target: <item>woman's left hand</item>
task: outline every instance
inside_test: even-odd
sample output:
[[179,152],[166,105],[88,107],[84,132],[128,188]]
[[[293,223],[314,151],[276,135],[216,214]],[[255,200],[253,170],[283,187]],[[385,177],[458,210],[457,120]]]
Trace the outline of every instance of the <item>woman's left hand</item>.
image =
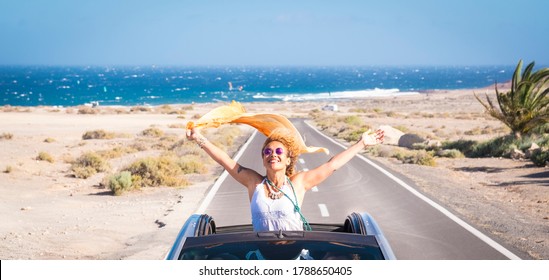
[[370,131],[372,130],[367,130],[367,131],[363,133],[361,140],[365,146],[371,146],[383,143],[384,137],[384,131],[379,129],[374,132]]

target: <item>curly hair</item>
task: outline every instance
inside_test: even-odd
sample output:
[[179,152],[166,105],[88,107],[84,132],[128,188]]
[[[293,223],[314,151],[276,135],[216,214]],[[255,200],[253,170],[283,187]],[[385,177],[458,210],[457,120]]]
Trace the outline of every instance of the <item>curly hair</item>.
[[295,165],[299,155],[299,147],[296,142],[295,138],[291,132],[287,130],[283,129],[277,129],[271,133],[264,143],[261,151],[270,143],[276,141],[281,143],[287,148],[288,152],[288,158],[290,158],[290,163],[286,169],[286,176],[291,177],[295,172]]

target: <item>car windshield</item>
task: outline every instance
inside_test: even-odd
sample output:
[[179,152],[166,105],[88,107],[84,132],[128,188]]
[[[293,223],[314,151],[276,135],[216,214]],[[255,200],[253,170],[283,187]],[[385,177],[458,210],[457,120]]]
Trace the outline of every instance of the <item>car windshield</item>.
[[295,260],[299,259],[308,260],[369,260],[384,259],[383,255],[374,236],[370,236],[348,235],[336,235],[337,238],[318,238],[310,237],[275,239],[263,238],[251,235],[249,239],[241,236],[213,235],[187,238],[185,245],[178,259],[187,260]]

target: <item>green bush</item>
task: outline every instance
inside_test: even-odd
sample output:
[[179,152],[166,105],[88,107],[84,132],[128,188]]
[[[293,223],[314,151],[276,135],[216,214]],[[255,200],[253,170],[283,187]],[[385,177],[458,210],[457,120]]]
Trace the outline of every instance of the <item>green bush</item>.
[[543,167],[547,166],[549,162],[549,150],[538,150],[532,154],[530,158],[531,160],[536,166]]
[[76,161],[72,164],[71,169],[75,174],[76,177],[85,179],[90,177],[98,172],[102,172],[109,171],[110,167],[107,161],[103,157],[98,154],[94,152],[87,152],[79,157]]
[[108,179],[108,187],[112,192],[113,190],[114,195],[119,195],[126,191],[132,189],[132,174],[128,171],[124,171],[111,175]]
[[441,148],[450,150],[453,149],[461,151],[465,156],[470,157],[474,154],[474,152],[475,148],[478,143],[477,141],[471,140],[456,140],[458,141],[443,142]]
[[441,150],[437,152],[437,155],[440,157],[453,158],[463,158],[464,156],[462,152],[456,149],[444,149],[446,150]]
[[514,137],[510,135],[506,135],[508,136],[499,137],[483,142],[478,143],[475,147],[470,157],[499,157],[508,156],[512,148],[511,145],[519,146],[516,142]]

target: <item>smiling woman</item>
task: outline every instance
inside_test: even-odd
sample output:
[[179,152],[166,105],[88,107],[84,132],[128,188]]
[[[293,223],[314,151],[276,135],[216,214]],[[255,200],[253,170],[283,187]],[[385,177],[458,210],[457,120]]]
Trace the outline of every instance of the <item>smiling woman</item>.
[[[253,226],[255,231],[298,230],[310,229],[309,224],[301,212],[301,207],[306,192],[321,183],[364,148],[381,143],[384,136],[383,131],[379,130],[375,132],[368,131],[363,133],[359,141],[350,147],[314,169],[295,173],[295,165],[300,154],[308,151],[299,133],[287,127],[294,127],[284,116],[276,115],[276,119],[287,126],[282,125],[274,129],[269,129],[268,137],[261,150],[262,161],[266,175],[262,175],[256,171],[240,165],[225,152],[210,142],[199,132],[194,124],[188,124],[186,135],[189,140],[194,140],[209,156],[226,169],[229,174],[247,189],[250,202]],[[254,123],[254,116],[248,114],[246,123]],[[259,131],[266,131],[261,125],[254,125]],[[215,118],[216,126],[220,125],[219,118]],[[239,117],[231,115],[230,119],[233,120]],[[211,112],[204,116],[212,116]],[[216,112],[218,108],[211,111]]]

